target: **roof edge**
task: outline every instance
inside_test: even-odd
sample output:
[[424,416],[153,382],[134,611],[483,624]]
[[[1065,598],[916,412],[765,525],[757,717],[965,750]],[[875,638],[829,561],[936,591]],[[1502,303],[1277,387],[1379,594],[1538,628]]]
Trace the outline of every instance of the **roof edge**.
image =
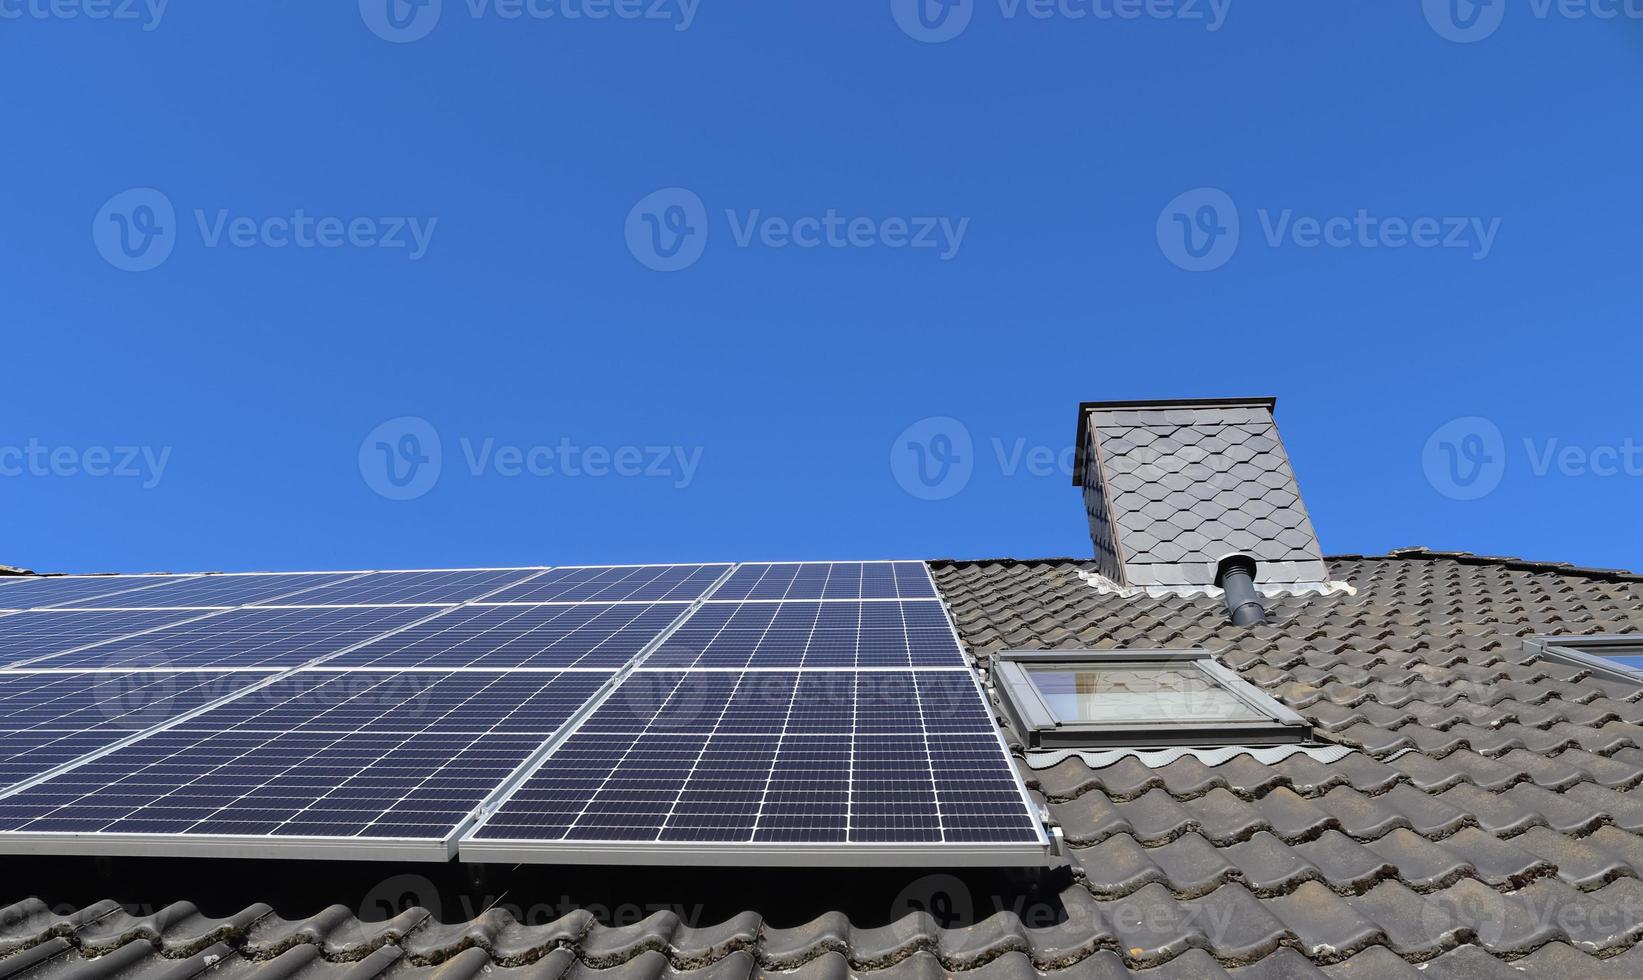
[[[1460,564],[1479,566],[1501,566],[1514,570],[1561,574],[1584,578],[1643,583],[1643,574],[1627,570],[1579,566],[1568,563],[1537,561],[1507,556],[1482,556],[1467,552],[1434,550],[1423,547],[1412,547],[1392,550],[1384,554],[1351,553],[1324,555],[1325,562],[1361,560],[1453,561]],[[1004,566],[1033,565],[1064,566],[1068,565],[1091,566],[1097,564],[1092,558],[1055,558],[1033,559],[1012,558],[926,559],[930,566],[955,567],[982,565],[1000,565]]]

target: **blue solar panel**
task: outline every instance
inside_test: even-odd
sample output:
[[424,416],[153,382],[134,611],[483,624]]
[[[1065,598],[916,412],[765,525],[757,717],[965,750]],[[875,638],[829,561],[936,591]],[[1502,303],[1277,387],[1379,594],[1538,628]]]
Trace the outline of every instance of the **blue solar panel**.
[[309,669],[250,693],[178,726],[181,731],[221,731],[367,733],[493,733],[551,735],[609,680],[613,673],[393,672]]
[[537,574],[537,570],[483,570],[375,572],[264,605],[292,605],[455,604],[476,599]]
[[743,564],[711,597],[716,600],[878,599],[936,598],[934,587],[925,564],[917,562],[818,562],[782,564]]
[[199,616],[198,612],[174,611],[107,612],[77,612],[35,611],[0,616],[0,666],[12,666],[80,647],[161,627]]
[[444,840],[541,744],[539,736],[288,733],[164,731],[0,801],[0,838],[21,834],[164,834],[174,841],[203,836],[394,838]]
[[329,662],[331,666],[440,667],[619,668],[627,663],[680,616],[684,608],[677,604],[586,604],[582,605],[474,606],[460,607],[436,619],[369,644]]
[[136,591],[179,581],[185,577],[129,576],[84,576],[31,578],[0,582],[0,609],[18,609],[41,608],[83,603],[96,598],[100,606],[123,606],[112,600],[116,595],[134,599]]
[[940,844],[945,842],[1034,843],[1039,836],[991,718],[970,676],[965,672],[693,673],[642,671],[632,675],[497,811],[472,838],[479,841],[568,842],[667,842]]
[[422,676],[373,672],[301,672],[0,801],[0,837],[42,834],[164,834],[172,840],[220,836],[446,840],[606,679],[598,674],[435,673]]
[[248,608],[219,613],[138,636],[121,639],[36,662],[31,666],[70,669],[77,667],[290,667],[304,664],[408,624],[436,612],[428,607],[378,607],[362,608]]
[[27,780],[249,686],[266,676],[249,673],[47,673],[0,674],[0,788]]
[[705,603],[646,662],[648,666],[712,668],[733,667],[857,667],[953,668],[967,663],[938,601],[891,602],[781,602]]
[[229,574],[171,578],[154,587],[98,599],[82,599],[68,603],[67,607],[109,606],[121,608],[209,607],[229,607],[285,599],[294,604],[301,601],[301,595],[308,590],[354,577],[351,573],[272,573],[268,574]]
[[726,564],[679,565],[558,568],[487,598],[491,602],[551,602],[692,601],[701,597],[731,567]]

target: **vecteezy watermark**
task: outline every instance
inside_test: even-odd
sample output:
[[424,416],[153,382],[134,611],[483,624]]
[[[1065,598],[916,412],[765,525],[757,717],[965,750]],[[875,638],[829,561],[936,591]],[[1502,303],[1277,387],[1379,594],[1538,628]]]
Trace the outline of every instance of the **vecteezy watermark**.
[[[1423,448],[1422,468],[1430,485],[1443,496],[1460,501],[1478,500],[1495,492],[1506,476],[1510,461],[1506,438],[1495,421],[1473,415],[1452,420],[1434,431]],[[1524,465],[1534,478],[1550,477],[1611,479],[1643,477],[1643,443],[1629,437],[1617,444],[1595,445],[1572,445],[1554,437],[1539,438],[1531,436],[1521,439]]]
[[403,416],[384,422],[368,433],[359,447],[358,460],[359,470],[367,485],[379,495],[389,500],[404,501],[420,498],[433,489],[439,478],[443,464],[442,444],[437,430],[425,419],[413,416]]
[[0,478],[107,478],[139,481],[143,490],[155,489],[161,483],[172,453],[172,447],[134,446],[49,446],[34,438],[21,445],[0,445]]
[[[996,0],[1000,20],[1011,21],[1023,19],[1077,23],[1095,23],[1130,22],[1143,20],[1184,22],[1198,25],[1212,33],[1224,27],[1233,0]],[[926,43],[942,43],[957,38],[969,28],[983,0],[890,0],[892,17],[903,32],[915,40]]]
[[[975,474],[978,462],[974,438],[969,428],[959,420],[948,416],[935,416],[915,422],[897,435],[890,448],[890,468],[892,476],[905,492],[919,500],[936,501],[950,499],[965,490]],[[1011,479],[1024,476],[1030,478],[1070,478],[1073,472],[1075,452],[1071,446],[1057,447],[1031,443],[1023,437],[1007,438],[993,436],[988,439],[989,458],[1001,477]]]
[[[1270,248],[1393,250],[1409,249],[1465,251],[1474,262],[1487,259],[1494,249],[1503,219],[1474,216],[1383,216],[1360,207],[1355,213],[1319,216],[1298,214],[1292,209],[1273,210],[1261,207],[1256,212],[1265,245]],[[1225,266],[1237,252],[1242,236],[1242,219],[1234,200],[1223,190],[1205,187],[1184,192],[1166,205],[1157,219],[1155,232],[1159,249],[1170,262],[1189,272],[1209,272]]]
[[77,20],[133,22],[138,23],[144,32],[151,32],[159,27],[165,15],[169,0],[0,0],[0,20],[71,21]]
[[[457,442],[469,478],[601,479],[605,478],[665,480],[675,489],[686,489],[695,481],[704,455],[704,448],[675,445],[585,445],[566,438],[530,445],[504,444],[491,437],[477,439],[463,434]],[[443,442],[436,428],[423,417],[405,416],[386,421],[367,434],[358,450],[358,468],[367,486],[385,499],[400,501],[414,500],[428,494],[439,481],[444,468]]]
[[[572,22],[613,20],[667,24],[680,33],[694,24],[701,0],[460,0],[463,11],[471,20],[494,19],[504,21]],[[377,36],[394,43],[411,43],[427,37],[438,25],[443,15],[447,0],[358,0],[363,23]],[[457,8],[458,0],[449,0],[452,7]]]
[[[1424,13],[1429,25],[1443,39],[1460,44],[1476,43],[1492,37],[1504,23],[1511,0],[1423,0]],[[1643,20],[1643,0],[1522,0],[1530,14],[1538,21],[1557,19],[1573,21],[1589,20],[1610,21],[1624,19],[1636,21]]]
[[[794,217],[766,215],[761,208],[743,210],[727,209],[724,213],[731,241],[737,248],[798,249],[871,249],[933,251],[941,261],[950,261],[959,254],[971,219],[942,216],[848,216],[830,208],[820,214]],[[674,187],[653,192],[638,202],[627,215],[623,231],[629,251],[644,267],[663,272],[678,272],[695,264],[704,255],[710,235],[710,218],[704,201],[689,189]]]
[[357,907],[357,915],[364,923],[388,921],[414,909],[422,909],[438,921],[468,921],[496,911],[506,914],[522,926],[542,926],[579,913],[590,913],[599,923],[616,927],[633,925],[659,913],[673,913],[687,929],[706,925],[703,905],[661,904],[627,904],[607,905],[580,902],[567,895],[548,897],[529,905],[507,901],[508,895],[491,895],[460,887],[445,891],[430,877],[412,873],[391,876],[373,886],[363,897]]
[[[301,207],[288,214],[252,216],[221,209],[194,209],[191,220],[204,248],[267,249],[301,249],[335,250],[345,248],[404,252],[411,262],[426,257],[439,219],[435,217],[311,215]],[[96,212],[91,233],[97,250],[110,265],[128,272],[148,272],[169,260],[183,232],[174,205],[167,195],[153,188],[136,188],[114,195]]]

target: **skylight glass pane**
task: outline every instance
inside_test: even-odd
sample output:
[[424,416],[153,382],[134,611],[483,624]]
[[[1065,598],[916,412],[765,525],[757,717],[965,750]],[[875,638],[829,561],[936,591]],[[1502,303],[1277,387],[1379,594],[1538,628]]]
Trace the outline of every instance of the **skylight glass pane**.
[[1629,648],[1611,653],[1604,653],[1600,655],[1623,666],[1635,669],[1643,670],[1643,648]]
[[1265,717],[1191,665],[1151,664],[1129,664],[1107,666],[1034,668],[1028,671],[1033,684],[1063,724],[1168,724],[1233,721],[1265,721]]

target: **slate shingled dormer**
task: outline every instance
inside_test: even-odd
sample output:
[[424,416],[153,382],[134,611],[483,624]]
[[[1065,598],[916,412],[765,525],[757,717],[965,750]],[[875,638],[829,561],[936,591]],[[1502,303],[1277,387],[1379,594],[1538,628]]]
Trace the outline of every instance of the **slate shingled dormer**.
[[1324,583],[1327,577],[1321,551],[1273,417],[1275,398],[1085,403],[1080,409],[1074,484],[1082,487],[1097,559],[1104,577],[1123,587],[1214,587],[1219,561],[1241,553],[1258,561],[1257,584],[1268,589]]

